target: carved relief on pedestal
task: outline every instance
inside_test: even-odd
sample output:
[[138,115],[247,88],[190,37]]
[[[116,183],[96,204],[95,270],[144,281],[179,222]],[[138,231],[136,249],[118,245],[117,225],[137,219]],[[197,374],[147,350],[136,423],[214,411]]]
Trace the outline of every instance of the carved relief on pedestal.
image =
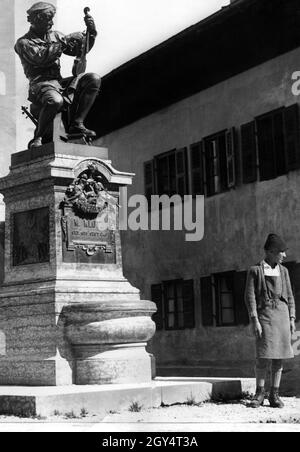
[[64,257],[66,261],[72,262],[72,257],[76,252],[76,262],[81,257],[84,262],[91,262],[83,258],[84,254],[87,259],[94,257],[93,262],[102,263],[116,263],[116,249],[115,236],[117,228],[118,210],[118,198],[108,191],[108,183],[105,177],[100,173],[98,163],[91,160],[86,162],[80,173],[68,187],[62,204],[63,214],[61,220],[63,235],[63,240],[65,244]]
[[14,213],[11,217],[12,225],[12,265],[16,266],[49,262],[50,257],[49,250],[49,207]]

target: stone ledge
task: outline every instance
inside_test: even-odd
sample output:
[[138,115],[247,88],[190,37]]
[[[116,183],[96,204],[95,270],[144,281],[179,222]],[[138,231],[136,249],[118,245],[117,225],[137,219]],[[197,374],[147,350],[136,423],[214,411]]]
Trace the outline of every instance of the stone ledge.
[[71,412],[78,416],[83,408],[91,414],[93,413],[104,417],[111,411],[123,411],[128,410],[131,404],[135,402],[147,409],[163,405],[169,405],[191,401],[198,403],[209,401],[213,397],[224,397],[231,399],[240,397],[243,392],[255,392],[255,379],[187,378],[170,378],[157,378],[148,384],[120,385],[82,386],[38,387],[0,387],[0,415],[17,415],[26,417],[37,416],[48,416],[53,415],[55,411],[63,414]]
[[15,168],[17,166],[42,159],[46,157],[53,157],[57,154],[66,155],[85,157],[91,158],[92,154],[94,157],[106,160],[108,159],[108,152],[107,148],[96,146],[79,145],[79,144],[74,145],[73,143],[65,143],[61,141],[56,142],[52,142],[33,149],[27,150],[12,154],[11,159],[11,168]]

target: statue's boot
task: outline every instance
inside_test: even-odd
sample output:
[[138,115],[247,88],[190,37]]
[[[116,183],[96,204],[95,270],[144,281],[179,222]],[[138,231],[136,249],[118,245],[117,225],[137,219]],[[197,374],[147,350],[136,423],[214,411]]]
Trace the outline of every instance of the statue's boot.
[[96,137],[96,135],[95,131],[89,129],[84,126],[83,122],[75,122],[70,126],[69,130],[69,134],[71,135],[76,134],[81,134],[92,138]]
[[36,138],[35,138],[28,144],[29,148],[35,148],[41,146],[42,146],[42,138],[40,137]]
[[83,87],[78,96],[75,95],[74,101],[74,105],[76,109],[75,113],[72,114],[73,118],[69,130],[69,134],[76,134],[81,133],[89,137],[96,137],[96,132],[85,127],[84,122],[99,93],[100,86],[101,84],[101,80],[99,76],[95,74],[87,74],[86,79],[83,83]]

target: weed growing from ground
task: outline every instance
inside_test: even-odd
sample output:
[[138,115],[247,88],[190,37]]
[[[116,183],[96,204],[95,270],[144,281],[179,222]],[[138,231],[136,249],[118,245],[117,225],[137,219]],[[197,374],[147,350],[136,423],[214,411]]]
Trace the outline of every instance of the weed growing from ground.
[[141,405],[137,402],[132,402],[132,403],[129,408],[129,411],[132,412],[140,412],[142,409],[142,405]]
[[195,396],[191,393],[189,397],[187,399],[185,403],[185,404],[189,406],[193,406],[197,404],[196,403]]
[[88,411],[84,408],[82,408],[80,413],[80,417],[86,417],[88,415]]
[[66,419],[75,419],[79,417],[73,412],[75,411],[71,411],[64,414],[64,415]]

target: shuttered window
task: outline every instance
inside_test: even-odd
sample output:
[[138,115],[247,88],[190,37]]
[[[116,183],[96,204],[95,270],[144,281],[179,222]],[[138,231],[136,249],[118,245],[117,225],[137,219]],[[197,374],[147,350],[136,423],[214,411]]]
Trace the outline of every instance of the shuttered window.
[[[289,171],[300,168],[300,150],[299,146],[300,142],[299,135],[299,108],[298,103],[294,105],[271,112],[256,119],[258,156],[260,180],[269,180],[285,174]],[[242,133],[242,141],[243,139],[243,131]]]
[[168,330],[177,330],[191,328],[195,327],[194,289],[193,280],[175,280],[171,281],[166,281],[161,284],[152,285],[151,288],[152,299],[157,305],[158,312],[153,317],[156,323],[158,330],[164,328]]
[[153,173],[156,177],[157,194],[161,195],[165,194],[169,196],[176,194],[183,196],[188,193],[188,180],[187,157],[187,148],[177,150],[173,150],[167,153],[155,157],[154,161],[155,169]]
[[284,124],[284,110],[282,109],[263,116],[264,117],[257,118],[257,134],[258,144],[259,164],[260,180],[268,180],[284,174],[287,170],[287,165],[285,151]]
[[205,183],[206,190],[205,195],[211,196],[229,189],[235,186],[236,177],[235,158],[235,133],[233,128],[228,131],[224,131],[204,139]]

